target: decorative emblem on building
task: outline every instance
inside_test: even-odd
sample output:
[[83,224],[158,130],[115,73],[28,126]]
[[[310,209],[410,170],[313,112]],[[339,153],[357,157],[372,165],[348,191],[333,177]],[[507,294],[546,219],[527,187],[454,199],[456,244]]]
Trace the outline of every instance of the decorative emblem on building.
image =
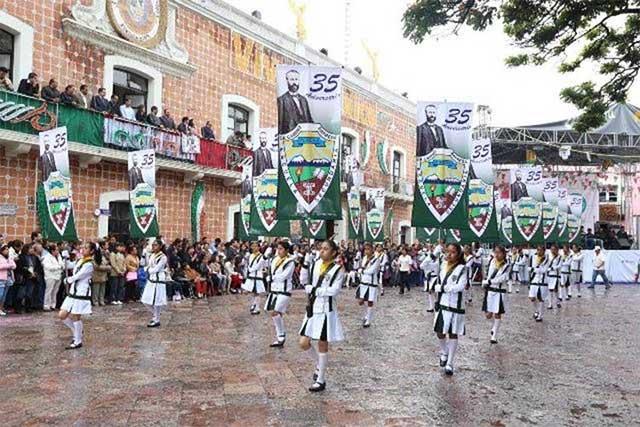
[[107,0],[107,10],[111,23],[118,34],[127,40],[143,47],[150,48],[157,46],[164,37],[167,28],[168,16],[168,0]]
[[31,106],[7,100],[0,100],[0,121],[7,122],[15,124],[28,121],[33,129],[39,131],[45,131],[54,128],[57,124],[57,116],[53,113],[49,112],[45,101],[38,107]]

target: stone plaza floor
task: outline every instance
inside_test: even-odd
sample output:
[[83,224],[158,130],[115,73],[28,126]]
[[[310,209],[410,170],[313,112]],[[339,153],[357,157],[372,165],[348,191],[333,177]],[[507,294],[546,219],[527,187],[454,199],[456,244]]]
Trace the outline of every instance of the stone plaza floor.
[[64,351],[71,333],[50,313],[0,318],[0,426],[34,425],[233,426],[361,425],[366,426],[445,425],[493,426],[638,425],[640,421],[640,287],[617,286],[610,290],[584,291],[581,299],[574,298],[560,309],[546,310],[543,323],[535,323],[525,293],[512,294],[497,346],[488,344],[491,325],[481,313],[481,289],[474,289],[474,303],[467,307],[467,335],[461,338],[454,377],[445,377],[438,366],[436,340],[432,330],[432,316],[425,312],[425,295],[418,288],[401,297],[391,288],[381,300],[371,329],[360,328],[361,308],[354,303],[354,289],[344,290],[338,301],[347,340],[330,348],[327,390],[319,394],[309,393],[313,362],[297,348],[297,334],[305,304],[305,295],[297,290],[285,321],[290,336],[284,349],[269,349],[274,336],[272,324],[264,312],[259,317],[248,314],[248,297],[235,295],[172,304],[163,314],[161,328],[147,329],[148,313],[140,304],[97,308],[85,324],[85,347],[77,351]]

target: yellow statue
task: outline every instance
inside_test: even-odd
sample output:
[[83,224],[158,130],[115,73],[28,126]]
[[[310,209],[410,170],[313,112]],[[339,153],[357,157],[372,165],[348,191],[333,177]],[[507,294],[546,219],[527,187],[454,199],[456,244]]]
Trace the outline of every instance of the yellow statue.
[[296,0],[289,0],[289,7],[290,9],[296,17],[296,24],[297,38],[301,41],[306,40],[307,34],[304,18],[304,14],[307,6],[306,3],[297,4]]
[[368,56],[371,63],[372,75],[374,82],[378,82],[380,77],[379,62],[378,56],[380,52],[370,49],[365,40],[362,40],[362,44]]

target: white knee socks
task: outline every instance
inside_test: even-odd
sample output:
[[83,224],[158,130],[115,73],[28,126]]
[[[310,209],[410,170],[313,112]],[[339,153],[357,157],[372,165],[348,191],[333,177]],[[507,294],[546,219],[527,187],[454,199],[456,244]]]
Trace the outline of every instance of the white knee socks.
[[555,292],[549,292],[549,303],[548,307],[552,308],[554,304],[555,305],[556,296]]
[[69,316],[62,321],[64,325],[68,327],[72,332],[73,333],[75,333],[74,323]]
[[493,339],[497,341],[497,337],[501,321],[501,319],[494,319],[492,330]]
[[458,341],[458,339],[449,339],[448,342],[448,354],[447,365],[453,367],[454,360],[457,349]]
[[512,291],[513,282],[514,281],[510,280],[508,282],[508,293],[511,293]]
[[283,338],[286,334],[283,320],[282,316],[278,314],[278,315],[272,317],[278,339]]
[[158,323],[160,322],[160,318],[161,306],[153,306],[152,310],[153,312],[153,321]]
[[367,307],[366,310],[365,319],[369,322],[371,322],[373,318],[373,307]]
[[441,355],[447,356],[449,350],[448,349],[447,342],[446,338],[439,338],[438,341],[439,341],[440,351]]
[[74,344],[78,344],[82,343],[83,331],[83,324],[82,320],[78,320],[73,322],[74,332]]
[[326,353],[318,353],[318,373],[317,382],[323,384],[321,383],[325,383],[325,377],[328,360],[328,354]]
[[541,318],[543,317],[544,302],[540,301],[539,303],[538,301],[538,313],[539,313],[538,317]]
[[429,292],[427,296],[428,300],[428,310],[434,310],[434,304],[433,295],[430,293]]

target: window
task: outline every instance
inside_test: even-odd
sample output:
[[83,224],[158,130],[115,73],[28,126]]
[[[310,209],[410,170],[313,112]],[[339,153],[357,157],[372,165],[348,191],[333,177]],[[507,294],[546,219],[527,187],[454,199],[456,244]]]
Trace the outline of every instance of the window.
[[130,71],[118,68],[114,68],[113,73],[113,94],[117,94],[121,102],[123,102],[126,96],[132,99],[132,107],[136,108],[137,106],[142,105],[147,106],[148,89],[149,83],[147,79],[143,76]]
[[11,34],[1,29],[0,30],[0,66],[5,67],[9,70],[9,78],[13,80],[14,47],[14,36]]
[[393,187],[392,189],[394,193],[399,193],[400,189],[400,184],[402,169],[402,158],[403,154],[397,151],[393,151],[392,170],[392,183]]
[[130,220],[129,215],[130,205],[128,201],[114,201],[109,203],[109,209],[110,213],[108,219],[108,234],[116,236],[119,241],[125,242],[129,240],[129,224]]
[[618,203],[618,190],[617,186],[605,186],[600,190],[599,195],[599,201],[607,203]]
[[248,137],[249,133],[249,120],[250,112],[246,109],[234,104],[230,104],[228,107],[227,124],[227,128],[229,136],[230,135],[237,131],[241,132]]

